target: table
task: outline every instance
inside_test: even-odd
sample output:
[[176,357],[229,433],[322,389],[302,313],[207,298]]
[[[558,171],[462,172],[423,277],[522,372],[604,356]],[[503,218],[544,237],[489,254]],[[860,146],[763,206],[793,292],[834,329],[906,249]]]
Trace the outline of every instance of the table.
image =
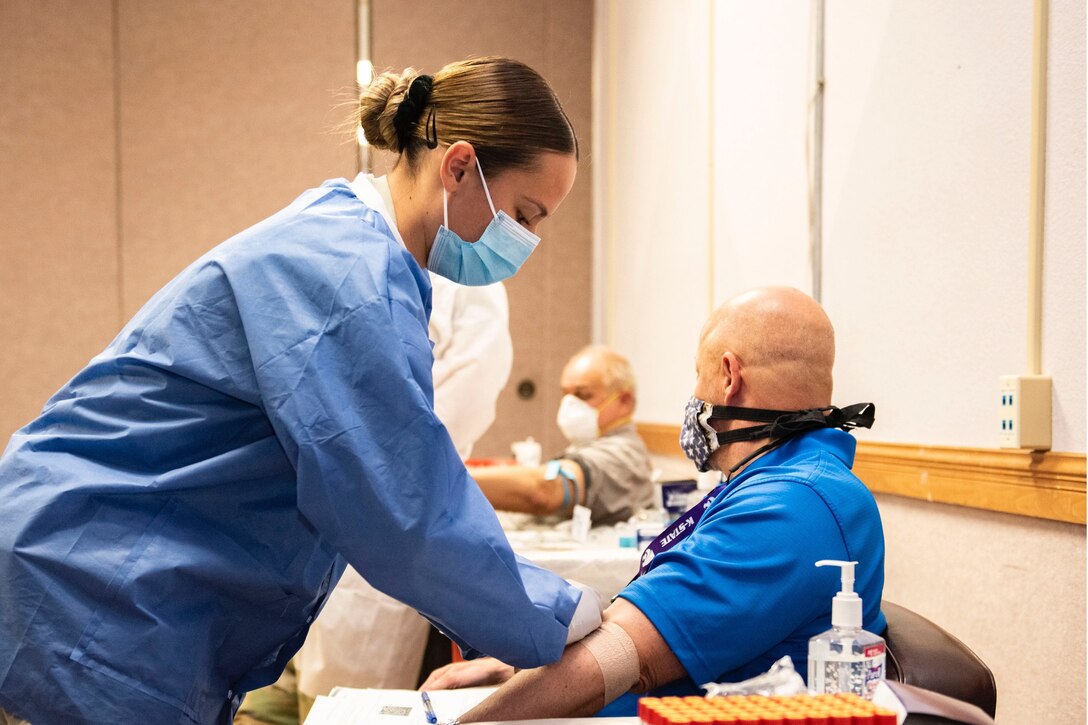
[[[329,696],[318,697],[304,725],[402,725],[421,722],[423,713],[419,692],[400,690],[355,689],[339,687]],[[466,712],[496,689],[494,687],[430,692],[434,710],[441,722]],[[569,718],[502,721],[511,725],[580,725],[640,725],[637,717],[614,718]]]
[[636,548],[619,546],[621,531],[616,527],[599,527],[591,529],[586,542],[576,542],[569,536],[569,526],[565,523],[549,527],[542,527],[529,522],[518,523],[513,517],[501,516],[514,552],[566,579],[577,581],[596,590],[604,602],[608,602],[625,587],[638,572],[640,553]]

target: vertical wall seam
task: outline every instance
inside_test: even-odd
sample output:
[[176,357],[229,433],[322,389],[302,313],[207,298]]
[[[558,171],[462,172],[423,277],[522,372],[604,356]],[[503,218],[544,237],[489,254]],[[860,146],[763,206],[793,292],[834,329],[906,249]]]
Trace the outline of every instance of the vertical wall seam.
[[809,174],[810,255],[812,296],[817,302],[822,302],[823,260],[823,205],[824,131],[825,69],[825,20],[826,6],[824,0],[815,0],[814,7],[815,16],[814,69],[814,85],[812,133],[812,167]]
[[[547,0],[540,0],[537,6],[539,10],[541,46],[544,67],[543,71],[547,77],[555,77],[555,71],[551,51],[550,37],[547,21],[548,17]],[[544,289],[548,299],[555,299],[556,275],[555,255],[547,255],[544,270]],[[543,305],[545,339],[555,339],[556,325],[552,305]],[[555,380],[558,376],[553,376],[554,357],[548,354],[544,359],[544,376],[547,381]],[[545,404],[542,398],[537,398],[538,405],[542,408]],[[554,428],[548,432],[550,437],[554,435]]]
[[593,2],[593,32],[592,36],[590,84],[590,132],[592,139],[593,154],[589,159],[592,174],[593,192],[591,199],[591,221],[593,225],[592,254],[591,260],[593,273],[590,294],[593,301],[593,313],[592,326],[594,343],[605,343],[605,267],[607,260],[604,247],[607,209],[605,205],[605,188],[608,172],[608,156],[604,140],[604,123],[607,104],[604,94],[604,75],[609,70],[605,55],[607,51],[604,35],[609,25],[604,18],[605,9],[601,2]]
[[124,269],[123,185],[121,73],[120,12],[120,0],[112,0],[112,8],[113,83],[115,163],[115,261],[117,268],[117,328],[125,322],[124,289],[125,276]]
[[1043,283],[1043,263],[1045,204],[1048,36],[1048,0],[1035,0],[1034,7],[1031,132],[1031,143],[1027,283],[1027,374],[1041,374]]
[[[360,94],[362,90],[359,86],[359,62],[364,60],[371,61],[370,12],[370,0],[356,0],[355,5],[355,85]],[[357,174],[370,171],[370,147],[359,143],[359,129],[357,125],[354,129],[355,135],[355,161]],[[358,104],[358,92],[355,100]]]
[[707,99],[708,104],[707,111],[707,224],[708,296],[707,314],[712,313],[715,305],[715,216],[714,212],[715,188],[715,130],[714,125],[715,113],[715,0],[708,0],[707,44],[708,42]]
[[609,346],[616,347],[616,264],[615,238],[616,234],[615,203],[616,171],[616,97],[617,73],[616,44],[612,36],[616,27],[616,0],[608,0],[608,28],[604,34],[607,46],[608,102],[608,142],[607,159],[608,177],[605,208],[607,272],[606,277],[607,292],[606,339]]
[[[356,70],[355,74],[357,91],[361,92],[362,88],[359,88],[359,80],[358,65],[362,57],[363,50],[362,33],[363,29],[362,22],[362,4],[366,0],[357,0],[354,4],[354,14],[355,40],[354,55],[356,62]],[[355,134],[355,147],[356,175],[363,172],[362,146],[359,142],[358,135],[358,127],[353,130]]]

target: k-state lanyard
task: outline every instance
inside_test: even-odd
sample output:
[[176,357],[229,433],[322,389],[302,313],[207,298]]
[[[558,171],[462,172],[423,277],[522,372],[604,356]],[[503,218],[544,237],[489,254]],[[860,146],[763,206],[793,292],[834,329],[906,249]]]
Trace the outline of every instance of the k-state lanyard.
[[714,499],[730,482],[726,481],[720,484],[710,491],[701,501],[684,513],[675,521],[666,528],[648,544],[642,554],[639,571],[635,579],[645,574],[650,568],[650,564],[657,555],[669,550],[685,539],[691,534]]

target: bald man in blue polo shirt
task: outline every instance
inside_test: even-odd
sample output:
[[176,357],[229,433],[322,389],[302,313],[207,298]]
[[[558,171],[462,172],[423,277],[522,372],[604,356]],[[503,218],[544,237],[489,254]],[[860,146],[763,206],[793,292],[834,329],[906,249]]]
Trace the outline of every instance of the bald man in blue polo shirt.
[[557,664],[517,673],[493,659],[459,664],[435,672],[424,686],[425,690],[508,681],[492,696],[462,717],[460,722],[587,715],[606,709],[606,715],[635,714],[635,694],[697,694],[699,683],[743,680],[767,670],[780,656],[789,655],[799,673],[806,673],[808,639],[831,626],[831,601],[839,587],[838,570],[813,566],[820,559],[856,560],[856,590],[864,600],[864,629],[880,634],[887,626],[880,605],[883,583],[884,545],[880,515],[872,495],[851,472],[856,442],[846,430],[872,424],[873,408],[868,403],[841,409],[831,407],[834,330],[825,312],[812,298],[793,288],[767,287],[740,294],[717,309],[703,327],[696,362],[697,384],[686,411],[680,442],[699,470],[722,470],[726,481],[650,545],[638,576],[606,610],[602,627],[582,644],[569,646]]

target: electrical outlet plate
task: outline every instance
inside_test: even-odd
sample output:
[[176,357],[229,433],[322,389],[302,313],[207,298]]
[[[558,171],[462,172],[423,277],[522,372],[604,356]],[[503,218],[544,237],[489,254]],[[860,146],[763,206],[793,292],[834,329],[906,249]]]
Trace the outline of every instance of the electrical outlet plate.
[[1052,382],[1050,376],[1034,375],[1013,375],[999,377],[999,432],[1001,448],[1047,450],[1051,449],[1052,429]]

